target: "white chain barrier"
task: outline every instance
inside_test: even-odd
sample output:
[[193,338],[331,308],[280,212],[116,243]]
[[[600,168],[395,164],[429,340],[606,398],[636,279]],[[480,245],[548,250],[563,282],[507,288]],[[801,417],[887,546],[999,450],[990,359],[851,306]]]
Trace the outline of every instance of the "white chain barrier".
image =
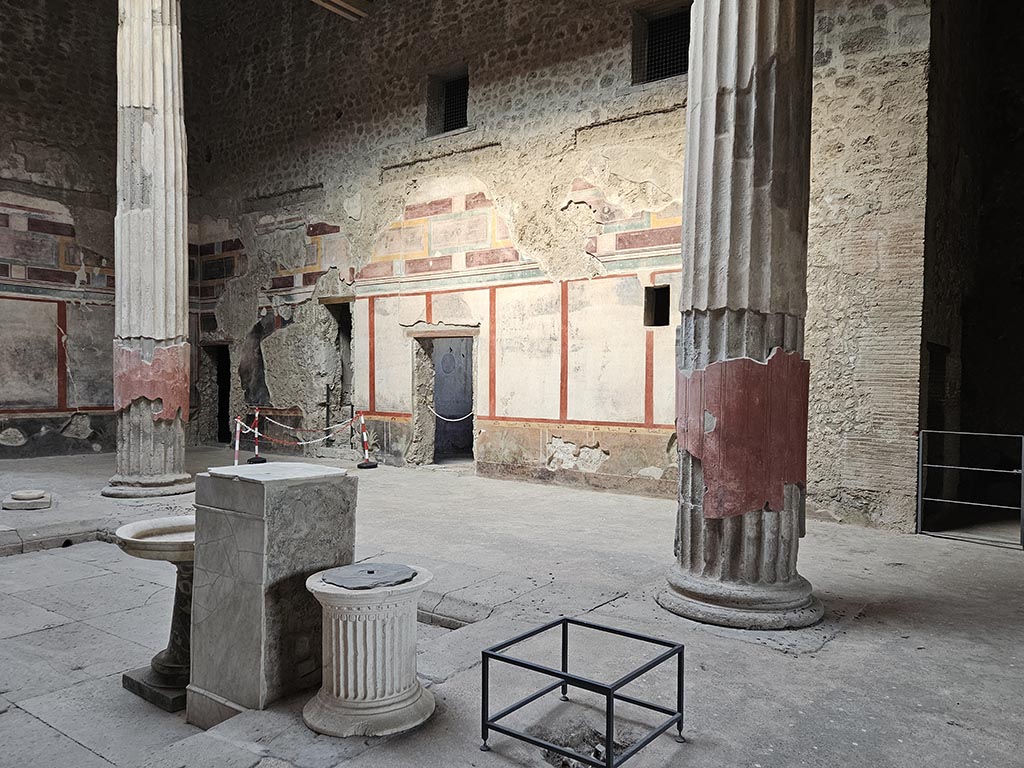
[[454,423],[460,422],[470,418],[475,414],[472,411],[466,415],[462,417],[456,418],[449,418],[441,415],[436,412],[433,408],[428,405],[427,407],[430,412],[438,418],[445,422]]
[[297,433],[303,432],[308,433],[319,433],[328,430],[332,431],[347,428],[356,421],[356,417],[345,422],[339,423],[322,428],[316,429],[308,429],[300,428],[284,424],[264,415],[262,419],[290,432]]
[[[262,438],[274,443],[296,446],[301,445],[311,445],[323,442],[337,436],[342,430],[347,428],[351,422],[345,423],[339,426],[339,428],[324,436],[310,440],[286,441],[278,439],[258,430],[258,428],[245,425],[241,420],[236,420],[239,429],[248,434],[252,434],[257,438]],[[314,430],[317,432],[323,431],[321,430]]]

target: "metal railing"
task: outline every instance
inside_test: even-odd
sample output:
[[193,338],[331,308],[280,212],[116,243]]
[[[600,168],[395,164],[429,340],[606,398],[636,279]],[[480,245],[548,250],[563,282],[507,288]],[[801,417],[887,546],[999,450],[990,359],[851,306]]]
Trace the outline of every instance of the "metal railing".
[[[917,533],[996,546],[1024,549],[1024,435],[933,430],[921,430],[919,434],[917,512]],[[1019,527],[1017,540],[954,530],[927,530],[927,505],[949,505],[977,510],[1001,510],[1005,512],[1015,512]],[[1017,486],[1016,501],[1012,504],[947,497],[946,492],[955,487],[955,496],[959,496],[961,480],[967,473],[988,473],[1015,477]],[[976,452],[984,453],[986,449],[1003,457],[1014,456],[1016,467],[998,466],[969,466],[960,460],[964,441],[987,441]],[[947,463],[946,455],[948,447],[955,456],[955,463]],[[938,458],[929,458],[936,453],[934,449],[938,445]],[[941,485],[938,496],[934,493],[937,485]],[[996,444],[1004,447],[996,450]],[[999,501],[1011,501],[1009,497]]]

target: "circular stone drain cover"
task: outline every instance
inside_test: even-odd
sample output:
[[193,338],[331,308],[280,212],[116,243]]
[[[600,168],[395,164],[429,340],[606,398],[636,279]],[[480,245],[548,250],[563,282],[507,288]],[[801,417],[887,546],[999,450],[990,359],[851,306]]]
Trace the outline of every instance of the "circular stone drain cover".
[[394,586],[411,581],[418,574],[414,569],[402,564],[382,563],[361,563],[330,569],[324,572],[322,579],[325,583],[351,590],[371,589],[376,588]]
[[42,499],[45,495],[45,491],[32,489],[33,490],[23,490],[13,491],[11,494],[12,499],[20,501],[30,501]]

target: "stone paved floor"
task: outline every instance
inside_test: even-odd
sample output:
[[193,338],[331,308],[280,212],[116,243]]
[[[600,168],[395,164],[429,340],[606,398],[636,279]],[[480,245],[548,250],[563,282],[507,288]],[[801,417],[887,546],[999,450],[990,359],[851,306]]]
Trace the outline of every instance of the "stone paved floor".
[[[389,739],[334,739],[309,733],[298,716],[305,697],[234,718],[205,733],[144,703],[120,688],[120,672],[143,665],[166,642],[173,568],[124,557],[116,547],[97,541],[0,558],[0,767],[19,768],[117,766],[286,768],[464,766],[496,768],[549,765],[535,748],[494,735],[491,753],[479,753],[479,649],[563,612],[687,643],[687,745],[662,736],[626,765],[641,768],[668,766],[1007,766],[1020,766],[1021,694],[1024,690],[1022,553],[936,539],[898,535],[812,522],[801,550],[802,570],[828,606],[821,625],[799,632],[750,633],[698,625],[667,614],[652,601],[672,556],[673,504],[667,501],[478,478],[459,470],[380,469],[360,474],[356,555],[421,563],[435,572],[436,581],[419,605],[424,618],[436,624],[420,624],[419,667],[438,699],[437,715],[416,732]],[[45,523],[53,536],[89,518],[99,527],[121,519],[187,510],[190,498],[142,504],[99,499],[95,494],[109,473],[105,457],[84,457],[63,473],[46,476],[38,466],[6,461],[0,468],[0,492],[47,480],[59,503],[51,516],[17,521],[0,516],[0,525],[22,533]],[[516,724],[545,736],[579,741],[604,728],[596,701],[581,693],[566,705],[549,696],[516,715]],[[645,658],[641,648],[612,646],[597,635],[575,638],[571,667],[605,678]],[[540,684],[528,672],[491,674],[496,706]],[[637,694],[669,700],[672,676],[650,675],[636,683]],[[622,710],[621,728],[627,740],[651,722],[642,714]],[[522,653],[543,662],[558,650],[541,637]],[[221,453],[195,453],[195,462],[219,463]]]

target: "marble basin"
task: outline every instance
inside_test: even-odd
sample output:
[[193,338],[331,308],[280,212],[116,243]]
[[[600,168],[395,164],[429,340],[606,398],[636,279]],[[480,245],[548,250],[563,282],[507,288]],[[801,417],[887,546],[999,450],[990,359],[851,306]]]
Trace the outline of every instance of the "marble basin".
[[169,712],[179,711],[185,707],[187,686],[190,678],[191,601],[195,542],[195,515],[182,515],[133,522],[122,526],[115,531],[116,542],[126,554],[143,559],[167,561],[175,566],[177,572],[168,646],[153,657],[149,666],[125,673],[122,678],[123,687]]
[[134,522],[119,527],[115,533],[117,544],[129,555],[144,559],[167,561],[173,563],[190,562],[194,561],[195,533],[195,515],[181,515]]

